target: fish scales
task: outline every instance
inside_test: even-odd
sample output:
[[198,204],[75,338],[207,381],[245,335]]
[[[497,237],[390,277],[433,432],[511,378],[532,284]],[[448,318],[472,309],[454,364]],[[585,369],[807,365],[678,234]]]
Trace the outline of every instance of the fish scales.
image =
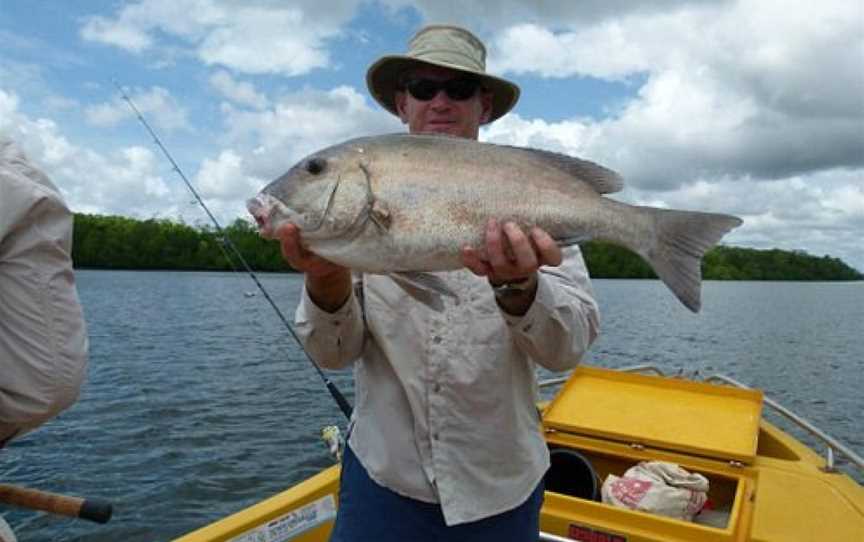
[[[364,154],[370,155],[370,172],[376,197],[395,205],[393,236],[422,235],[414,243],[433,243],[447,246],[479,243],[483,233],[483,225],[489,217],[515,221],[523,226],[539,225],[553,233],[567,234],[575,212],[583,216],[587,214],[579,209],[580,198],[570,177],[546,164],[528,159],[514,160],[506,147],[481,148],[479,153],[461,144],[461,140],[447,140],[455,144],[442,154],[437,141],[424,141],[428,148],[415,150],[400,137],[401,146],[408,146],[405,151],[364,144]],[[597,194],[593,191],[583,190],[585,198]],[[491,163],[497,165],[493,170],[487,166]],[[396,159],[386,158],[392,152]],[[457,261],[451,266],[460,267]]]

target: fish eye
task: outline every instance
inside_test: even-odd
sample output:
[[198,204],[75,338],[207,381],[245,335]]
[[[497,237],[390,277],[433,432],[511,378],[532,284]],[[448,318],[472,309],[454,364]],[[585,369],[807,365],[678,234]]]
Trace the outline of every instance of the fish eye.
[[324,170],[326,166],[326,162],[324,159],[315,157],[308,160],[306,164],[306,169],[310,174],[316,175],[320,173]]

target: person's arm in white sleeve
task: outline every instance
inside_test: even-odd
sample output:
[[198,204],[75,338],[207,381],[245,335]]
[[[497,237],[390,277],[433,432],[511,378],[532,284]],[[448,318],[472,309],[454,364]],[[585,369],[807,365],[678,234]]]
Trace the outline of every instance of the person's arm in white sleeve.
[[294,224],[286,224],[277,229],[276,236],[280,241],[281,250],[286,262],[294,269],[304,273],[304,286],[302,296],[295,315],[296,330],[307,351],[315,363],[324,368],[337,369],[343,368],[359,357],[362,350],[365,330],[360,297],[362,289],[355,291],[355,287],[360,289],[360,283],[354,284],[350,270],[328,261],[307,250],[303,245],[299,230]]
[[0,443],[35,428],[71,405],[77,398],[85,375],[88,357],[88,342],[85,322],[75,286],[71,255],[73,217],[59,193],[43,173],[33,167],[12,143],[0,141]]
[[308,289],[304,287],[302,296],[295,315],[295,321],[297,332],[309,354],[318,365],[327,369],[342,369],[360,357],[363,348],[365,331],[360,295],[357,293],[362,286],[362,281],[357,281],[344,304],[334,312],[329,312],[321,308],[311,299]]
[[514,316],[501,311],[517,345],[537,363],[554,372],[571,369],[577,365],[599,333],[599,312],[581,252],[577,245],[563,249],[563,260],[560,266],[540,268],[536,293],[532,304],[524,315]]

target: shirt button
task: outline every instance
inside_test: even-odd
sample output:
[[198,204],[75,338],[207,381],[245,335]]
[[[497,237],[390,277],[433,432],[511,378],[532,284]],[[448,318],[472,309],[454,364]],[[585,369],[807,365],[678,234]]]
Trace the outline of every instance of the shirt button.
[[433,388],[435,393],[440,393],[441,389],[441,385],[437,383],[436,383]]
[[439,439],[439,435],[437,432],[432,434],[434,435],[432,436],[433,440],[438,441]]
[[442,338],[439,336],[437,335],[432,338],[434,344],[439,344],[442,342]]

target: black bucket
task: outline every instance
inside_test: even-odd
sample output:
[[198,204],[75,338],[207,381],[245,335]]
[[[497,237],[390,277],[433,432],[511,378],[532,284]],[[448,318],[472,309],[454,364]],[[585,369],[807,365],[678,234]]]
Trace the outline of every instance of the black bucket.
[[550,467],[545,476],[545,490],[588,500],[599,501],[599,488],[597,475],[588,459],[578,452],[567,448],[552,448],[550,452]]

